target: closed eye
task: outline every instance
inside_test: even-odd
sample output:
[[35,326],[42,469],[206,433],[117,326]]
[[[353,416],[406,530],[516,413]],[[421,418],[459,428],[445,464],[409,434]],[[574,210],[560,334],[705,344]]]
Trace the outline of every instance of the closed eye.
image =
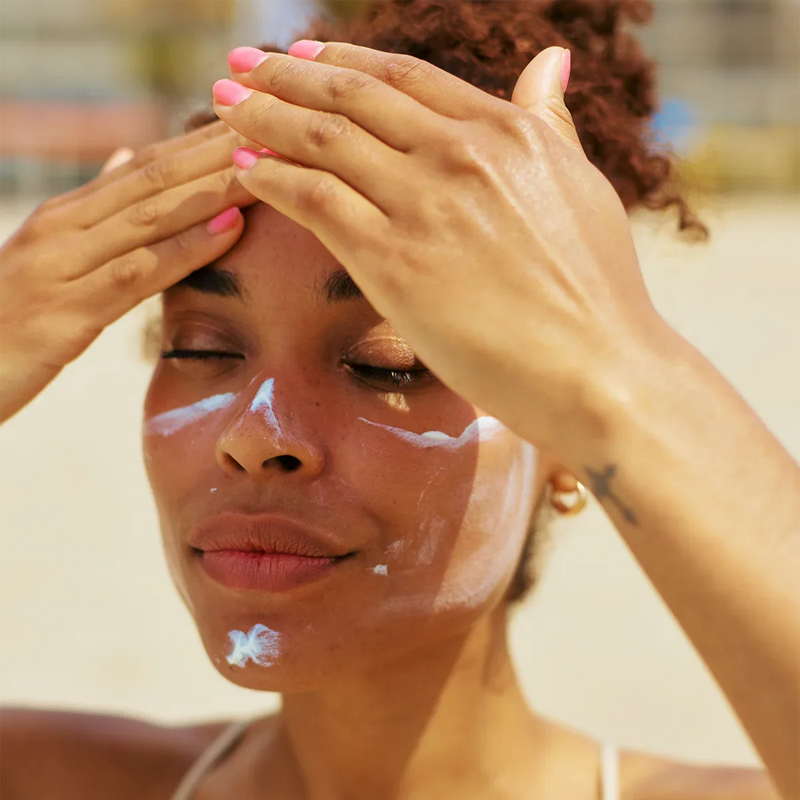
[[393,388],[406,388],[429,379],[433,376],[428,369],[412,370],[394,370],[359,364],[349,364],[348,369],[365,382],[378,382]]
[[207,360],[217,358],[234,358],[244,360],[245,356],[240,354],[222,351],[179,350],[174,350],[161,355],[161,359],[186,359]]

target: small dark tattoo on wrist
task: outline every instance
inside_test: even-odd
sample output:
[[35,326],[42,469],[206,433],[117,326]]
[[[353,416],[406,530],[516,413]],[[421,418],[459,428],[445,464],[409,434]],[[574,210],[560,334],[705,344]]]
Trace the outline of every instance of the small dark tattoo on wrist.
[[638,519],[631,509],[624,505],[620,499],[613,492],[610,486],[610,482],[616,473],[616,464],[610,464],[601,473],[593,470],[589,467],[584,467],[592,484],[591,491],[600,503],[605,498],[609,498],[617,507],[626,520],[633,525],[639,525]]

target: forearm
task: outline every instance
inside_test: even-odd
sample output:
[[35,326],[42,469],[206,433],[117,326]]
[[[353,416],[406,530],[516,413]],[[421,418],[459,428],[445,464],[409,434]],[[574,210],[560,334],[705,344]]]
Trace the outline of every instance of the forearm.
[[[604,387],[596,411],[604,421],[602,434],[588,440],[569,465],[596,496],[648,576],[717,680],[784,798],[800,798],[800,546],[800,468],[746,402],[700,352],[666,325],[656,351],[642,343]],[[605,487],[597,475],[615,467]]]

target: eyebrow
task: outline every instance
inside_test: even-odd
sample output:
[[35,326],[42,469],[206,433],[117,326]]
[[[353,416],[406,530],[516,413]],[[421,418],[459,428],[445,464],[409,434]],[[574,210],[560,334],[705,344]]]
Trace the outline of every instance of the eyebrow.
[[363,293],[343,266],[337,264],[337,268],[330,274],[319,289],[319,293],[323,299],[328,304],[332,304],[354,300],[364,299]]
[[[218,267],[212,263],[190,274],[166,291],[181,289],[191,289],[207,294],[228,298],[247,300],[250,295],[245,290],[236,274],[228,270]],[[331,273],[318,288],[318,292],[325,303],[332,304],[365,298],[363,293],[343,266],[337,265],[336,269]]]
[[179,282],[165,291],[170,292],[180,289],[192,289],[202,293],[228,298],[232,297],[242,300],[246,299],[246,295],[236,275],[231,271],[215,267],[213,263],[191,273]]

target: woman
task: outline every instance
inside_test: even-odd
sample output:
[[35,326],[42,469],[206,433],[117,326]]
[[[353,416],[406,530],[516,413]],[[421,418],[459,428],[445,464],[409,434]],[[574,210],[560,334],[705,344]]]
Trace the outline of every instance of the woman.
[[[786,557],[796,545],[798,466],[712,366],[656,314],[642,282],[624,210],[678,204],[682,226],[702,230],[672,187],[668,158],[648,151],[645,124],[652,110],[650,65],[619,27],[642,3],[448,3],[394,0],[347,29],[314,23],[305,41],[282,53],[240,47],[229,55],[232,79],[214,85],[216,123],[154,147],[76,191],[44,204],[4,249],[4,419],[23,406],[111,322],[146,296],[164,291],[160,356],[145,404],[144,451],[171,574],[218,672],[241,687],[284,693],[279,715],[175,730],[110,718],[6,709],[3,715],[3,781],[8,797],[319,798],[796,798],[798,591]],[[543,513],[580,510],[588,485],[714,674],[768,769],[701,768],[616,749],[533,712],[525,703],[505,642],[508,610],[528,593]],[[737,457],[720,462],[718,452],[733,441]]]

